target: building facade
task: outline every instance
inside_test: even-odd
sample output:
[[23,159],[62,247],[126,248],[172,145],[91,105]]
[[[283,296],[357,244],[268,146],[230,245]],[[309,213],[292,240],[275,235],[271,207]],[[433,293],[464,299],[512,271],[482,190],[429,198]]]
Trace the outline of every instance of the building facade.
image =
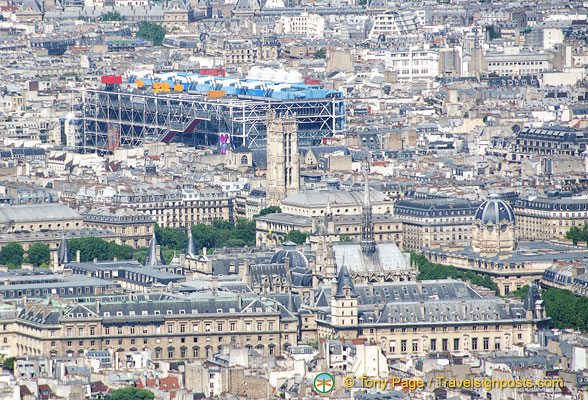
[[113,349],[117,351],[136,351],[147,348],[153,350],[154,360],[176,361],[210,357],[222,347],[231,345],[255,350],[264,355],[280,355],[284,349],[297,344],[297,324],[295,318],[277,302],[267,300],[263,302],[254,298],[221,295],[189,300],[178,299],[162,294],[149,296],[141,295],[99,298],[93,303],[71,304],[62,308],[51,304],[27,303],[21,313],[14,320],[5,322],[3,335],[11,347],[11,353],[17,356],[30,355],[41,355],[53,357],[83,355],[85,351]]
[[209,191],[189,189],[174,193],[163,193],[155,192],[151,194],[118,194],[114,196],[113,203],[119,207],[125,207],[152,217],[161,227],[178,228],[186,228],[201,223],[210,223],[215,220],[233,221],[233,199],[221,192],[209,190]]
[[538,198],[518,199],[514,202],[513,208],[517,221],[517,238],[520,240],[543,240],[547,241],[552,240],[564,241],[566,233],[573,227],[581,228],[588,223],[588,199],[560,198],[552,198],[536,197]]
[[425,248],[432,248],[449,245],[462,246],[469,245],[472,237],[472,226],[476,209],[480,204],[463,200],[441,199],[417,199],[413,200],[400,200],[394,206],[394,216],[402,222],[403,232],[403,245],[405,250],[419,250]]
[[464,283],[451,280],[354,285],[346,269],[342,269],[331,288],[323,288],[325,301],[317,304],[318,337],[337,337],[341,339],[363,338],[371,342],[378,343],[388,358],[396,359],[412,355],[422,356],[432,352],[449,352],[455,354],[488,353],[497,350],[507,350],[532,342],[535,330],[546,327],[548,321],[538,289],[534,286],[523,304],[494,297],[482,297]]

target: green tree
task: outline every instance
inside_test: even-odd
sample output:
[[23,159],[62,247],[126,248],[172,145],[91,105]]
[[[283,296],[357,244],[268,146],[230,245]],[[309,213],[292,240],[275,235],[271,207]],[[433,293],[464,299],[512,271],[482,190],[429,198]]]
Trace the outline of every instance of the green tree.
[[10,242],[3,247],[0,251],[0,264],[8,266],[12,268],[16,268],[21,266],[23,262],[24,249],[19,243],[15,242]]
[[140,22],[139,29],[136,34],[136,37],[139,38],[152,41],[154,46],[161,46],[163,42],[166,32],[165,28],[157,24],[146,22]]
[[569,231],[566,232],[565,237],[568,239],[572,240],[573,244],[576,245],[578,241],[582,241],[584,236],[582,230],[575,226],[572,226]]
[[51,260],[50,254],[50,250],[49,246],[41,243],[34,243],[29,249],[27,253],[27,262],[33,264],[36,268],[44,264],[49,264]]
[[115,258],[122,260],[129,260],[134,258],[135,249],[127,245],[119,245],[114,242],[108,242],[101,238],[91,237],[68,240],[68,247],[70,252],[70,256],[74,257],[78,250],[80,250],[80,261],[85,262],[93,261],[95,258],[99,261],[112,260]]
[[565,237],[568,239],[572,240],[573,244],[577,245],[578,242],[583,241],[587,242],[587,246],[588,244],[588,224],[585,224],[581,229],[577,227],[573,226],[566,232]]
[[187,241],[187,235],[185,231],[180,229],[167,228],[163,228],[156,224],[155,227],[155,232],[157,240],[160,245],[168,248],[177,250],[181,251],[185,248]]
[[119,14],[121,13],[114,11],[112,12],[108,12],[102,15],[102,17],[100,19],[103,21],[123,21],[127,19]]
[[254,217],[260,216],[264,216],[273,213],[281,213],[282,211],[280,207],[278,206],[270,206],[268,207],[263,209]]
[[500,33],[496,32],[494,26],[487,26],[486,29],[487,34],[488,32],[488,37],[490,41],[491,41],[501,36]]
[[353,238],[352,237],[348,235],[343,234],[339,236],[339,241],[342,242],[353,242]]
[[290,230],[286,235],[285,239],[293,242],[299,245],[299,244],[303,244],[308,236],[308,234],[300,231],[298,230]]
[[588,298],[583,296],[577,297],[571,292],[567,290],[552,288],[543,291],[542,296],[545,306],[547,316],[551,318],[550,325],[552,328],[561,329],[571,328],[585,332],[588,331]]
[[2,365],[4,370],[10,370],[12,373],[14,370],[14,365],[16,358],[17,357],[9,357],[4,360]]
[[326,57],[326,49],[324,48],[322,48],[316,51],[315,50],[314,56],[313,54],[314,59],[325,59]]
[[411,261],[416,262],[418,267],[418,274],[417,279],[422,280],[444,279],[451,278],[465,281],[468,280],[473,284],[491,289],[496,293],[498,293],[498,285],[487,275],[483,276],[471,271],[458,271],[455,267],[448,265],[433,263],[423,256],[415,253],[411,253]]
[[128,387],[126,388],[118,389],[113,392],[109,400],[154,400],[154,393],[146,389],[133,387]]
[[514,295],[518,297],[522,300],[524,300],[526,297],[529,289],[529,285],[525,285],[520,288],[514,291],[513,294]]

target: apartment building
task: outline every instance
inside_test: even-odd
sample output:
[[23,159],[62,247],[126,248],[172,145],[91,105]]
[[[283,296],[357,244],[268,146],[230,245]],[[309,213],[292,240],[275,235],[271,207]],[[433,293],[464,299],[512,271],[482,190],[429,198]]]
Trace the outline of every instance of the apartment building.
[[210,223],[215,220],[233,221],[233,200],[220,191],[208,190],[185,189],[175,192],[165,192],[153,191],[141,194],[128,193],[114,195],[113,204],[118,207],[125,207],[150,216],[162,227],[177,228],[184,228],[201,223]]
[[439,74],[439,51],[431,49],[416,47],[409,47],[409,48],[390,51],[385,54],[386,69],[397,72],[398,79],[402,80],[425,79],[435,79]]
[[472,236],[472,226],[476,210],[481,203],[455,199],[418,199],[410,200],[399,200],[394,206],[394,216],[402,222],[404,250],[419,250],[425,248],[433,248],[443,246],[469,246]]
[[573,227],[581,228],[588,223],[588,199],[534,197],[536,198],[518,199],[514,202],[513,207],[517,222],[516,229],[518,240],[566,240],[565,234]]
[[513,76],[536,75],[544,71],[550,71],[553,67],[553,55],[549,53],[541,53],[527,51],[492,53],[484,55],[487,67],[488,74],[495,74],[499,76]]
[[303,35],[307,37],[323,37],[325,26],[325,19],[319,15],[306,12],[304,12],[298,15],[286,16],[281,16],[279,22],[283,34],[290,34]]
[[416,34],[418,29],[417,19],[414,13],[410,11],[386,11],[388,12],[374,16],[374,22],[368,37],[372,39],[378,39],[382,34],[386,39],[399,38],[409,35]]
[[551,126],[553,127],[531,128],[523,128],[517,133],[515,141],[515,151],[523,154],[548,155],[579,155],[587,149],[588,139],[588,130],[584,129],[576,129],[560,126]]
[[155,220],[152,216],[139,212],[128,209],[122,208],[112,212],[107,207],[96,209],[83,213],[84,226],[88,228],[109,231],[116,233],[119,237],[114,241],[118,244],[129,245],[133,247],[143,247],[148,246],[151,237],[154,231]]

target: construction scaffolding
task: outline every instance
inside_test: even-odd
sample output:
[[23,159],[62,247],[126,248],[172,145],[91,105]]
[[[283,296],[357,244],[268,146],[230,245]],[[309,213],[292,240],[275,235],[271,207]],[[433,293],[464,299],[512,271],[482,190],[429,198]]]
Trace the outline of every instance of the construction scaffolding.
[[82,118],[76,141],[77,148],[82,152],[106,153],[119,148],[136,147],[148,142],[161,142],[180,141],[192,146],[218,146],[220,134],[229,134],[229,145],[233,148],[244,146],[251,148],[266,148],[266,114],[269,109],[275,110],[277,114],[290,113],[296,115],[299,128],[299,146],[319,145],[322,139],[344,131],[344,100],[341,92],[329,92],[325,98],[301,98],[293,100],[284,100],[268,97],[246,96],[229,96],[218,98],[207,97],[201,93],[181,92],[148,93],[139,90],[131,92],[87,89],[83,92]]

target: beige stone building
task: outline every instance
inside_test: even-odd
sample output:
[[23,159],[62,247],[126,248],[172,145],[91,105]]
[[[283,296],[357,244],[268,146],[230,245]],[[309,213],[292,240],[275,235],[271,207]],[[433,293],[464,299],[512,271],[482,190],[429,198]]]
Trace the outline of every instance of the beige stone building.
[[[278,214],[270,214],[256,218],[256,242],[258,246],[265,244],[269,246],[276,246],[281,243],[289,231],[294,230],[314,234],[323,222],[324,217],[311,217],[280,213]],[[392,216],[385,214],[374,214],[373,219],[375,240],[378,242],[390,241],[395,242],[399,248],[403,248],[402,222]],[[342,215],[340,216],[333,216],[331,222],[326,225],[330,235],[340,236],[344,236],[352,241],[359,242],[361,235],[361,215]],[[315,242],[312,238],[310,242]]]
[[15,233],[20,233],[79,230],[84,226],[83,217],[76,211],[66,206],[56,203],[43,203],[39,204],[30,204],[6,205],[0,208],[0,230],[4,232]]
[[233,221],[233,203],[232,199],[220,191],[208,190],[185,189],[177,192],[160,192],[155,190],[151,193],[136,194],[130,193],[118,194],[114,196],[113,202],[115,206],[128,208],[152,217],[161,227],[184,228],[201,223],[210,223],[215,220]]
[[500,295],[507,296],[513,291],[540,280],[545,270],[557,262],[566,262],[577,259],[583,259],[587,257],[588,253],[585,249],[568,245],[560,245],[547,242],[531,241],[520,241],[516,236],[515,214],[509,204],[500,199],[492,197],[477,208],[472,229],[472,239],[471,246],[458,247],[445,246],[423,249],[422,253],[432,262],[455,266],[458,269],[476,272],[481,275],[490,276],[497,285]]
[[412,355],[423,356],[432,352],[450,352],[455,355],[465,355],[475,353],[487,353],[497,350],[510,350],[516,345],[524,345],[532,342],[534,333],[538,328],[547,327],[547,321],[538,289],[534,286],[523,304],[494,297],[482,297],[463,282],[448,280],[354,285],[346,268],[342,268],[336,281],[330,287],[323,287],[317,305],[317,333],[320,338],[334,337],[342,339],[362,338],[379,345],[388,358],[397,359]]
[[588,223],[588,199],[560,198],[548,198],[536,197],[538,198],[519,199],[514,202],[513,209],[517,220],[516,229],[517,238],[520,240],[566,240],[565,235],[570,228],[574,227],[581,228]]
[[97,350],[134,351],[148,348],[152,350],[155,363],[160,360],[171,361],[208,358],[223,346],[234,346],[253,349],[264,355],[280,355],[284,348],[297,344],[297,320],[277,302],[270,300],[262,301],[256,298],[222,294],[218,293],[207,298],[189,299],[176,299],[163,294],[147,295],[110,296],[106,298],[97,298],[95,303],[54,305],[46,302],[28,302],[15,319],[5,320],[0,328],[12,355],[74,356],[83,354],[85,350]]
[[[282,212],[301,216],[318,217],[324,216],[326,210],[329,205],[334,216],[343,215],[347,216],[354,215],[360,215],[362,211],[363,194],[363,190],[359,189],[327,189],[321,190],[300,191],[285,198],[281,203]],[[394,206],[393,202],[381,192],[371,188],[369,191],[370,200],[374,214],[392,214]]]
[[474,215],[479,203],[472,203],[464,200],[442,199],[427,199],[401,200],[394,204],[394,217],[402,222],[403,236],[403,245],[405,250],[420,250],[424,248],[435,248],[441,246],[464,246],[469,245],[472,237],[472,226],[474,219]]
[[112,212],[106,208],[101,208],[83,213],[84,224],[87,228],[105,230],[113,232],[119,237],[114,241],[118,244],[129,245],[133,247],[143,247],[148,246],[151,237],[154,231],[155,223],[154,218],[149,215],[128,209],[122,208]]

